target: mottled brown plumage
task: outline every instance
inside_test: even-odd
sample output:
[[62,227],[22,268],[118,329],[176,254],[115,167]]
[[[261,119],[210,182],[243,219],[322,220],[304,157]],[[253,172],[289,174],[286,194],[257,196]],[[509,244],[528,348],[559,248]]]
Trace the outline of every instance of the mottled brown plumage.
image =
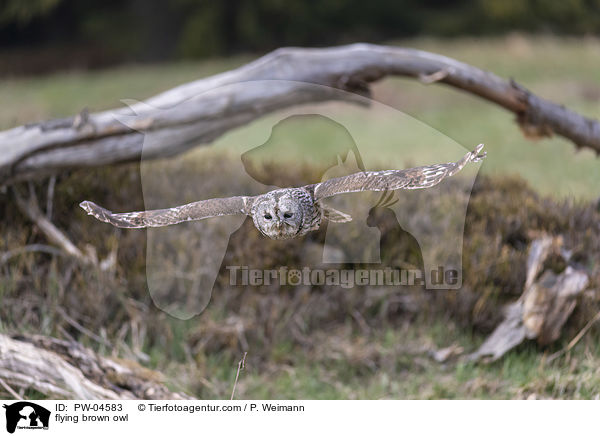
[[252,216],[255,226],[263,234],[274,239],[288,239],[303,235],[319,228],[323,218],[335,222],[346,222],[351,220],[350,216],[322,204],[319,200],[339,194],[364,191],[388,191],[402,189],[419,189],[432,187],[461,170],[469,162],[478,162],[487,155],[481,152],[484,144],[479,144],[475,150],[466,154],[461,160],[451,163],[437,164],[401,170],[365,171],[303,187],[278,189],[264,194],[252,197],[241,196],[203,200],[172,208],[128,213],[113,213],[89,201],[84,201],[79,205],[90,215],[118,227],[131,228],[160,227],[183,222],[227,215],[243,214]]

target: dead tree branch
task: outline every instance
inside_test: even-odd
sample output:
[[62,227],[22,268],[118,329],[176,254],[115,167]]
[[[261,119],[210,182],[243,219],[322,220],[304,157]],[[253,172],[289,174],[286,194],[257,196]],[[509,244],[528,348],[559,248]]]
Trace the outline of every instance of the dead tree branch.
[[93,257],[84,253],[72,243],[68,237],[50,221],[40,209],[34,192],[30,189],[29,199],[25,199],[17,189],[13,189],[17,206],[21,212],[37,225],[41,232],[46,236],[48,240],[56,245],[67,255],[76,259],[83,264],[93,264],[97,263]]
[[139,366],[136,362],[110,359],[99,355],[75,342],[60,340],[43,336],[11,337],[0,333],[0,385],[14,396],[18,396],[12,387],[35,390],[51,398],[86,399],[192,399],[187,395],[170,391],[161,382],[161,374]]
[[15,391],[2,379],[0,379],[0,384],[2,387],[4,389],[16,399],[19,400],[23,400],[23,398]]
[[[412,49],[364,44],[319,49],[282,48],[237,69],[179,86],[131,107],[89,114],[85,111],[74,117],[21,126],[0,133],[0,185],[53,173],[68,168],[98,166],[141,159],[144,134],[153,132],[153,144],[145,147],[144,158],[156,158],[177,154],[197,145],[209,143],[226,132],[276,110],[300,104],[334,100],[348,100],[356,103],[367,102],[355,96],[369,94],[369,84],[389,75],[413,77],[426,83],[443,83],[490,101],[516,114],[518,122],[527,134],[541,136],[557,134],[571,140],[578,147],[587,147],[600,153],[600,123],[535,95],[513,81],[507,81],[493,74],[444,56]],[[248,85],[254,81],[270,81],[257,86]],[[130,116],[127,126],[118,120]]]
[[239,376],[241,370],[245,369],[245,360],[248,352],[244,352],[242,359],[238,362],[238,366],[235,379],[234,382],[231,395],[230,400],[234,400],[235,391],[236,389]]
[[569,352],[579,341],[590,329],[596,322],[600,320],[600,312],[598,312],[579,332],[568,344],[567,346],[556,352],[552,354],[546,359],[546,363],[550,363],[559,357]]
[[[470,360],[484,359],[497,360],[508,351],[520,344],[526,339],[536,339],[539,344],[547,345],[557,340],[560,336],[562,328],[577,304],[577,298],[589,284],[589,278],[587,274],[568,265],[570,255],[568,251],[562,250],[562,237],[545,236],[532,242],[527,261],[527,277],[523,292],[520,298],[504,308],[504,319],[476,351],[469,356]],[[554,273],[547,263],[551,258],[552,253],[568,266],[559,274]],[[582,331],[581,336],[598,319],[594,318]],[[574,340],[572,347],[580,339],[579,335]]]
[[25,246],[14,249],[0,254],[0,265],[1,265],[7,262],[11,259],[22,254],[26,253],[39,252],[59,256],[66,254],[64,252],[54,247],[48,245],[42,244],[30,244]]

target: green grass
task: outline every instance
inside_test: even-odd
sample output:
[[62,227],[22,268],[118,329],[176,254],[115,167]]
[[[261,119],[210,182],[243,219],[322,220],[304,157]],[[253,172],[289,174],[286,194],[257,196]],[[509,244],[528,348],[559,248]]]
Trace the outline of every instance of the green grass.
[[[370,368],[366,361],[355,360],[343,355],[334,358],[310,353],[290,347],[285,350],[289,364],[273,363],[272,368],[258,371],[252,366],[252,350],[248,355],[245,370],[241,371],[236,390],[236,399],[501,399],[530,398],[591,399],[600,397],[600,348],[593,337],[586,338],[568,355],[549,364],[544,363],[545,356],[533,342],[523,344],[496,362],[483,365],[459,359],[440,364],[419,348],[439,349],[455,343],[470,351],[480,344],[481,339],[449,323],[433,323],[416,322],[401,328],[382,331],[368,341],[379,345],[379,362],[376,368]],[[210,358],[203,372],[211,375],[211,387],[202,391],[205,398],[224,399],[229,397],[237,369],[237,360],[220,357]],[[183,385],[190,385],[188,378],[196,375],[173,369],[171,376]],[[357,349],[364,346],[359,337],[354,337]],[[347,339],[342,334],[340,341]]]

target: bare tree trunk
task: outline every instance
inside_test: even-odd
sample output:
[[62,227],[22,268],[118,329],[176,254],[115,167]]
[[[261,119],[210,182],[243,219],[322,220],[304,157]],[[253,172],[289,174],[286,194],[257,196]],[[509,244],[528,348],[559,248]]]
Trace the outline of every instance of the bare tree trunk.
[[[527,133],[539,136],[560,135],[574,142],[576,146],[590,148],[600,154],[600,123],[534,95],[512,81],[507,81],[493,74],[444,56],[412,49],[364,44],[354,45],[320,49],[282,48],[240,68],[179,86],[131,107],[90,114],[84,112],[71,118],[26,125],[0,132],[0,185],[72,168],[104,165],[141,159],[144,133],[153,132],[155,146],[144,152],[144,158],[155,158],[177,154],[197,145],[209,143],[226,132],[276,110],[304,103],[341,99],[360,103],[366,100],[357,98],[355,94],[369,94],[369,84],[388,75],[415,77],[425,83],[444,83],[497,104],[517,115],[517,121]],[[126,126],[116,118],[136,114]],[[251,87],[248,82],[265,80],[270,82]]]

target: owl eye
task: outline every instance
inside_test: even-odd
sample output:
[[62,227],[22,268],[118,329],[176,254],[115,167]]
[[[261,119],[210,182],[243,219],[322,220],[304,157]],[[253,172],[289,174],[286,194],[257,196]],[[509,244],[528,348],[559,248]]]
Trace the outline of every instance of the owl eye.
[[272,215],[267,213],[267,214],[264,215],[264,218],[268,220],[272,219]]
[[288,212],[285,212],[284,214],[284,218],[290,218],[292,217],[292,213]]

